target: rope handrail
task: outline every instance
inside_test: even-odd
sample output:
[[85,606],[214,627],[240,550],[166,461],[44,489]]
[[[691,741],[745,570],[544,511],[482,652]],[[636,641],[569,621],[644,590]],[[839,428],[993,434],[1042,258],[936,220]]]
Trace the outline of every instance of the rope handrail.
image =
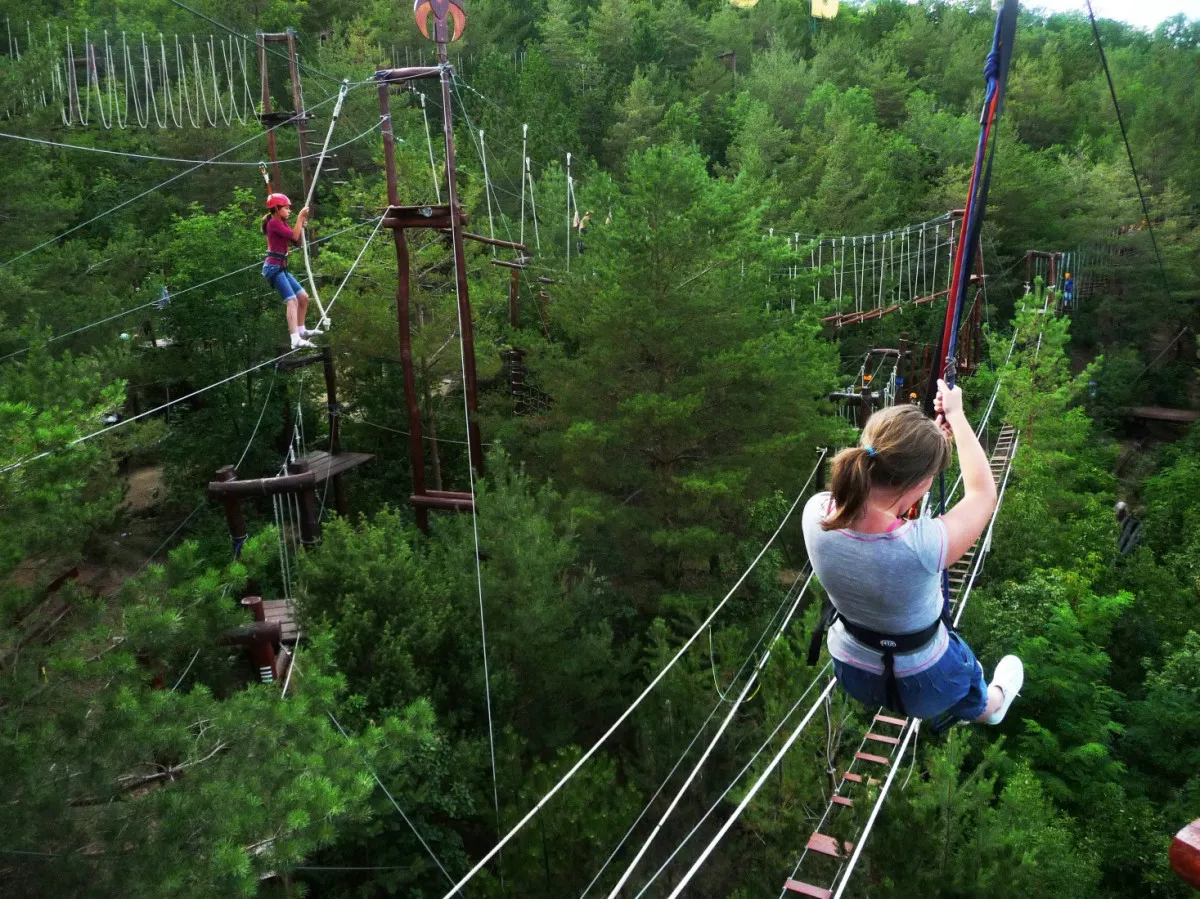
[[[202,160],[133,153],[61,142],[4,132],[0,132],[0,138],[59,148],[148,161],[195,165],[199,166],[206,165],[232,167],[259,167],[260,161],[248,161]],[[310,154],[279,160],[275,163],[280,165],[305,162],[347,147],[370,135],[381,126],[377,123],[355,137],[341,144],[329,148],[322,153]]]
[[[726,694],[721,693],[714,668],[714,690],[717,694],[717,699],[709,713],[678,758],[615,847],[579,897],[585,899],[632,835],[636,828],[665,789],[722,706],[727,704]],[[796,590],[802,582],[798,578],[785,595],[783,601],[771,617],[762,633],[731,679],[726,691],[730,691],[739,681],[742,675],[755,659],[761,646],[771,633],[776,630],[776,621],[792,602]]]
[[798,609],[801,601],[816,575],[810,571],[808,576],[763,655],[758,662],[712,738],[649,835],[645,840],[620,878],[609,893],[607,899],[614,899],[633,874],[635,869],[682,799],[685,793],[694,781],[752,689],[769,661],[774,644],[783,638],[787,627]]

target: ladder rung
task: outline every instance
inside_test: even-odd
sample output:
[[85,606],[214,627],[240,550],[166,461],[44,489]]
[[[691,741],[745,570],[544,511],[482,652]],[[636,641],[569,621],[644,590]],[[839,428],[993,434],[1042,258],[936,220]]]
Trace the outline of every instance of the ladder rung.
[[898,745],[900,741],[899,738],[872,733],[866,733],[866,739],[890,745]]
[[848,807],[853,807],[853,801],[841,795],[834,795],[832,798],[832,802],[836,804]]
[[840,843],[833,837],[815,832],[808,840],[807,849],[839,859],[844,857],[843,850],[847,853],[853,851],[853,844],[849,842]]
[[901,719],[880,714],[876,714],[874,719],[876,722],[880,722],[902,727],[906,726],[908,722],[906,719]]
[[864,752],[855,752],[855,758],[861,760],[880,764],[886,767],[890,766],[890,761],[888,758]]
[[832,893],[826,889],[792,879],[788,879],[785,884],[785,890],[815,899],[831,899]]
[[[847,771],[843,773],[843,779],[856,783],[863,783],[864,781],[864,777],[854,772]],[[865,780],[868,785],[876,785],[880,782],[875,778],[867,777]]]

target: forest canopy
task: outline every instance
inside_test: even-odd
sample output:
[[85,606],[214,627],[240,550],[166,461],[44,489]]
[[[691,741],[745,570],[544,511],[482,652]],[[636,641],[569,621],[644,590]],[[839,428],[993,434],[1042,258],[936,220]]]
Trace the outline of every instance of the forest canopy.
[[[231,3],[226,0],[29,1],[6,8],[7,53],[0,55],[0,520],[0,892],[7,896],[442,896],[567,775],[573,775],[463,891],[463,896],[608,896],[660,818],[663,826],[621,893],[665,898],[761,774],[827,680],[805,657],[823,602],[793,510],[822,484],[830,452],[856,441],[867,403],[920,401],[945,317],[949,272],[976,149],[996,13],[988,3],[843,2],[834,18],[816,18],[808,1],[470,0],[445,87],[410,73],[438,62],[406,5],[369,0]],[[1002,728],[958,728],[909,743],[845,896],[1185,897],[1189,889],[1168,867],[1170,836],[1200,814],[1200,446],[1196,324],[1200,279],[1200,23],[1178,15],[1152,31],[1022,8],[991,165],[990,195],[960,340],[960,382],[987,449],[1019,434],[960,624],[988,672],[1006,651],[1025,659],[1027,683]],[[843,861],[804,854],[874,714],[834,689],[689,887],[689,894],[736,899],[778,892],[795,870],[828,884]],[[306,246],[292,249],[288,269],[310,295],[314,350],[290,348],[284,302],[262,273],[267,187],[311,208]],[[457,153],[455,188],[470,234],[456,260],[444,147],[444,116]],[[880,785],[868,784],[830,826],[839,841],[860,832]],[[720,727],[700,775],[663,814]],[[412,217],[402,247],[393,235],[397,205]],[[410,71],[381,91],[377,69]],[[1098,51],[1103,43],[1121,122]]]

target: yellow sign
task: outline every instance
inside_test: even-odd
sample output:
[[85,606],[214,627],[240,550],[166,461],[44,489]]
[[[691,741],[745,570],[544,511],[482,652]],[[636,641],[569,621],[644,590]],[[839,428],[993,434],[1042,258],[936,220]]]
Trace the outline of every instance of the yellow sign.
[[813,17],[831,19],[836,17],[839,6],[839,0],[812,0],[812,4],[811,9]]
[[728,0],[732,5],[739,8],[751,8],[757,5],[760,0]]

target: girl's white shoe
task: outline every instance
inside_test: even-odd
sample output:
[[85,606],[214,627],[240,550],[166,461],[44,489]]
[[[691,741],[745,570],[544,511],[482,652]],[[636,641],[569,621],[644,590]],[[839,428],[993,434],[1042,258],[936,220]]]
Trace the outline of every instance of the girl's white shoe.
[[994,672],[993,678],[990,686],[996,686],[1002,691],[1004,698],[1000,708],[994,713],[986,718],[985,722],[990,725],[997,725],[1002,722],[1010,706],[1023,685],[1024,678],[1023,665],[1020,659],[1014,655],[1007,655],[1000,660]]

